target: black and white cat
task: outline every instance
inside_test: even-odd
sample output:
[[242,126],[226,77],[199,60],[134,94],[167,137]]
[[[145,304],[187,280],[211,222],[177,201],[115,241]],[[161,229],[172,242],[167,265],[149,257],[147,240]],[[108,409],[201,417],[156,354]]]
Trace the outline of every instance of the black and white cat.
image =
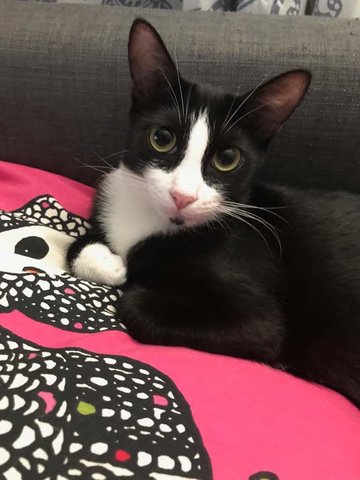
[[143,20],[136,20],[132,26],[129,42],[129,60],[133,89],[127,144],[128,153],[117,168],[103,179],[95,202],[92,231],[71,246],[68,257],[73,272],[81,278],[114,285],[125,283],[124,293],[118,306],[119,316],[133,336],[141,342],[183,346],[260,361],[333,388],[360,405],[360,197],[344,193],[303,192],[291,189],[256,183],[254,177],[264,158],[268,143],[303,99],[311,80],[310,72],[300,70],[290,71],[259,85],[250,92],[240,97],[188,82],[180,76],[163,42],[153,27]]

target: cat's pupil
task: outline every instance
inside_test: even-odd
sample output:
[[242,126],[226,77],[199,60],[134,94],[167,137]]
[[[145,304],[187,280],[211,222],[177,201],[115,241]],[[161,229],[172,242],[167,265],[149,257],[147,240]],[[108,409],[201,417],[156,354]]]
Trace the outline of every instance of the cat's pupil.
[[233,149],[228,149],[221,151],[218,155],[219,161],[220,161],[222,165],[227,166],[231,165],[234,162],[236,155]]
[[154,138],[155,142],[161,147],[164,147],[171,143],[173,139],[173,134],[168,130],[164,128],[163,129],[159,129],[155,131]]

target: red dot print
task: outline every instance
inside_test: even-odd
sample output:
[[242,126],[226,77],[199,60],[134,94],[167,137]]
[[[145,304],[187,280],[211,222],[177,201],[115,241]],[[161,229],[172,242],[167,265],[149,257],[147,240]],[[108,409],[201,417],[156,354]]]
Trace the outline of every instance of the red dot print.
[[166,406],[168,405],[168,399],[166,397],[159,395],[153,395],[153,402],[155,405]]
[[47,208],[51,205],[46,201],[43,201],[41,205],[42,205],[43,208]]
[[74,325],[74,328],[78,329],[82,329],[83,327],[82,323],[78,322],[77,321]]
[[131,456],[127,451],[119,449],[115,453],[115,459],[120,462],[124,462],[130,459],[131,457]]
[[28,355],[28,359],[33,359],[37,357],[37,354],[35,353],[31,353]]
[[68,288],[68,287],[64,289],[64,293],[71,295],[75,294],[76,293],[72,288]]

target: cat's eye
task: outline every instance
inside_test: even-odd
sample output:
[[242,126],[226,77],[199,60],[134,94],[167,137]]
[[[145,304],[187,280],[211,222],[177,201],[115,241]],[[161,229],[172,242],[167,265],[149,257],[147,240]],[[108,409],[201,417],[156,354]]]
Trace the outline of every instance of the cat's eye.
[[229,148],[224,150],[223,150],[216,153],[213,158],[212,161],[213,166],[220,172],[229,172],[235,170],[242,162],[241,154],[238,148]]
[[149,142],[152,148],[156,151],[160,153],[167,153],[173,150],[176,145],[176,137],[174,133],[169,129],[165,127],[153,127],[149,133]]

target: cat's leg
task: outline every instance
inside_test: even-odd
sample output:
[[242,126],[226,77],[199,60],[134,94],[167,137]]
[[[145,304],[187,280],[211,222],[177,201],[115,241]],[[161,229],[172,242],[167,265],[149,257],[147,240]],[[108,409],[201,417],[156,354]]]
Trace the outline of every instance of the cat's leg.
[[91,231],[77,240],[72,244],[68,252],[67,257],[68,262],[71,271],[75,276],[88,281],[92,281],[99,284],[104,284],[112,286],[118,286],[124,284],[126,280],[126,268],[121,257],[113,253],[100,236]]
[[276,311],[260,313],[251,318],[244,317],[240,309],[207,294],[203,293],[163,288],[154,288],[148,289],[141,286],[131,285],[124,293],[119,302],[118,311],[119,317],[126,326],[131,336],[142,343],[178,346],[183,346],[200,350],[255,360],[273,365],[278,362],[284,337],[284,331]]

